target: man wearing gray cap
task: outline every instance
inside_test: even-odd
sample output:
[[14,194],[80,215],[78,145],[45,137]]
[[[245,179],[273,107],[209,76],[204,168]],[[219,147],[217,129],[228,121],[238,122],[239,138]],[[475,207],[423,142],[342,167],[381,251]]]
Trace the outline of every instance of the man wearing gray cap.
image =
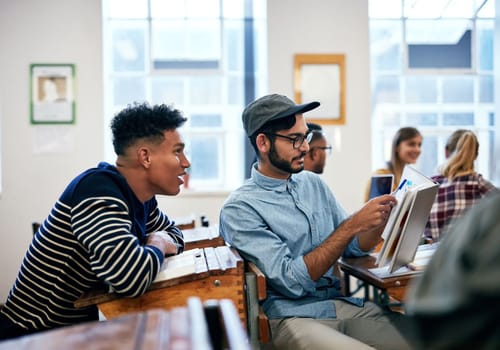
[[262,306],[270,321],[274,347],[281,349],[367,349],[372,346],[378,349],[407,349],[409,345],[394,325],[402,315],[384,311],[373,303],[342,295],[338,278],[333,273],[333,265],[340,256],[365,256],[377,243],[395,199],[392,195],[381,196],[370,201],[353,215],[349,216],[319,176],[311,172],[304,171],[304,158],[309,149],[310,134],[303,114],[319,106],[319,101],[297,105],[284,95],[272,94],[258,99],[247,106],[242,115],[244,128],[257,154],[257,161],[252,167],[251,178],[229,196],[221,210],[220,219],[221,234],[230,245],[236,248],[245,259],[254,263],[262,270],[267,279],[267,297]]

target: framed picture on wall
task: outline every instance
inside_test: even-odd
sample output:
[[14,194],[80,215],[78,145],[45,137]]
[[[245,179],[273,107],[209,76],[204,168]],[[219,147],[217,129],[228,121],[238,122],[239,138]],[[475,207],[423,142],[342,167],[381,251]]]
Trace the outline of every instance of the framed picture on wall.
[[296,54],[294,57],[294,96],[296,103],[300,103],[312,101],[319,101],[322,106],[312,111],[308,112],[308,120],[321,124],[345,124],[345,56],[342,54]]
[[75,68],[74,64],[30,64],[30,93],[31,99],[30,104],[31,124],[71,124],[75,122],[75,93],[74,89],[75,83]]

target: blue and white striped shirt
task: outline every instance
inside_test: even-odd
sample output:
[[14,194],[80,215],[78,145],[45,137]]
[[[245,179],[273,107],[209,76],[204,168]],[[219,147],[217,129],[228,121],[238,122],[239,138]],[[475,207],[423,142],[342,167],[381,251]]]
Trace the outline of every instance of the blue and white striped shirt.
[[143,204],[138,200],[122,175],[111,164],[101,163],[97,167],[87,170],[74,179],[67,187],[34,237],[25,256],[15,283],[1,312],[7,318],[17,325],[30,331],[47,329],[98,319],[96,306],[79,309],[74,308],[74,303],[84,292],[102,286],[123,296],[132,297],[143,294],[155,278],[163,261],[163,254],[158,248],[146,245],[147,234],[164,229],[180,246],[184,244],[181,232],[158,207],[155,197]]

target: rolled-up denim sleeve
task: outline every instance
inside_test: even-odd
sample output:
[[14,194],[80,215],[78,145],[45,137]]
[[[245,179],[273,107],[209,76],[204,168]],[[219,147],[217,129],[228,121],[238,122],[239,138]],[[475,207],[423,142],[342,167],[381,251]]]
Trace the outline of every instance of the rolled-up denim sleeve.
[[344,257],[346,258],[351,257],[358,257],[368,255],[374,249],[367,251],[362,250],[359,246],[358,238],[356,235],[351,241],[344,251],[343,256]]

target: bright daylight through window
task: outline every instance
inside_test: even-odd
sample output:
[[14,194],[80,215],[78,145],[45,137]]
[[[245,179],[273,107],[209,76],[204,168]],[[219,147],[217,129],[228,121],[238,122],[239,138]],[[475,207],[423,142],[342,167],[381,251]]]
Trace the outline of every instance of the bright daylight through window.
[[478,137],[481,146],[475,168],[484,176],[499,185],[498,170],[500,158],[498,152],[500,132],[498,117],[494,113],[494,35],[495,0],[369,0],[372,88],[372,164],[375,169],[389,158],[391,138],[399,127],[411,125],[418,128],[424,136],[423,151],[416,165],[425,175],[434,175],[438,165],[444,163],[444,144],[447,137],[456,129],[472,129]]
[[[186,143],[186,151],[192,165],[190,171],[190,188],[197,190],[230,190],[241,184],[244,178],[245,140],[241,124],[241,111],[247,103],[265,90],[266,77],[265,0],[108,0],[103,7],[105,72],[106,130],[112,116],[130,103],[147,101],[152,104],[164,103],[173,105],[184,113],[189,120],[180,130]],[[113,159],[112,149],[110,144],[106,152],[106,159]]]

